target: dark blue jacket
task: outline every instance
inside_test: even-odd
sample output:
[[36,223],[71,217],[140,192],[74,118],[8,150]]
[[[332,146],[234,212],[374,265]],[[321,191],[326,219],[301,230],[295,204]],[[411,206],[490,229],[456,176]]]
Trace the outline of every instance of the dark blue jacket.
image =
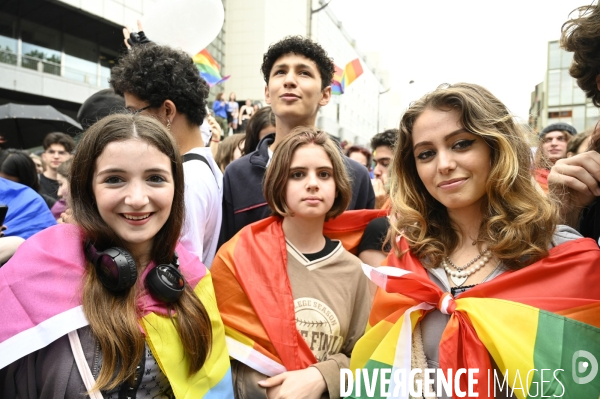
[[46,203],[42,197],[32,189],[26,186],[11,181],[6,179],[0,178],[0,204],[4,204],[8,205],[8,212],[4,222],[7,227],[5,234],[7,236],[18,236],[25,239],[46,228],[56,224],[55,220]]
[[213,110],[215,114],[215,116],[217,116],[221,117],[225,119],[227,118],[227,110],[226,112],[227,103],[223,101],[214,101],[213,106]]
[[[270,134],[262,139],[258,146],[257,150],[242,157],[228,165],[225,171],[223,182],[223,206],[222,223],[218,247],[230,239],[240,230],[247,225],[272,215],[262,191],[262,184],[269,158],[268,148],[273,142],[276,135]],[[369,176],[368,170],[363,165],[345,156],[344,160],[352,185],[352,199],[347,209],[351,210],[358,209],[374,209],[375,203],[375,196]]]

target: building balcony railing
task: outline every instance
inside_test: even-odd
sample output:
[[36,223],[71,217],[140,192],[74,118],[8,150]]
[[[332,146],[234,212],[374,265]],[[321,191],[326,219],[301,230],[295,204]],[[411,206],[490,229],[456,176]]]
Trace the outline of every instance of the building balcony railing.
[[13,65],[17,65],[17,54],[11,51],[5,50],[0,49],[0,63],[3,63]]
[[[27,69],[36,70],[40,72],[61,76],[61,64],[39,58],[26,55],[21,55],[20,60],[20,66]],[[18,61],[16,65],[19,65]]]
[[[18,54],[10,50],[4,49],[0,49],[0,63],[7,64],[44,73],[63,77],[70,80],[105,88],[109,87],[108,82],[110,75],[110,70],[107,68],[98,67],[95,73],[70,66],[65,63],[57,62],[33,56],[22,54]],[[97,66],[91,65],[95,68]]]

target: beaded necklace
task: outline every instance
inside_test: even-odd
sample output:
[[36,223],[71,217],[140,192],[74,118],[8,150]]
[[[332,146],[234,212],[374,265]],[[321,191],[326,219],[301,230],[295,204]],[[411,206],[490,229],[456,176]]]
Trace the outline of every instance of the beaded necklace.
[[[482,268],[491,258],[491,253],[489,250],[485,250],[465,265],[461,267],[456,266],[450,259],[448,256],[443,260],[441,265],[449,276],[453,283],[459,288],[468,278],[471,275]],[[477,262],[478,262],[474,267],[468,268]]]

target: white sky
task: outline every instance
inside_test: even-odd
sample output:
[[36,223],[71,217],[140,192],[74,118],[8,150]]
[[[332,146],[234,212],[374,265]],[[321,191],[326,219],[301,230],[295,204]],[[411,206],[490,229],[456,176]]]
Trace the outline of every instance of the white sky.
[[[348,0],[333,0],[329,5],[350,35],[355,38],[360,52],[378,51],[381,55],[383,67],[390,71],[392,90],[400,93],[404,107],[409,101],[408,97],[416,98],[443,83],[467,82],[480,84],[488,89],[507,105],[515,116],[527,119],[530,102],[530,94],[536,85],[544,80],[547,62],[547,42],[560,39],[560,29],[571,11],[579,6],[590,4],[591,0]],[[409,80],[414,80],[414,84],[408,85]]]

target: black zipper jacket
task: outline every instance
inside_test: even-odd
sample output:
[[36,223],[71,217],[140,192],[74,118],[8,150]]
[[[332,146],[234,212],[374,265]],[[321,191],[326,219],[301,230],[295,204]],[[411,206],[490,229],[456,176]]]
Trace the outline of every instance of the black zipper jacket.
[[[269,159],[268,148],[273,142],[276,134],[272,133],[263,138],[258,145],[257,150],[242,157],[228,165],[225,171],[223,182],[223,205],[222,222],[219,240],[219,247],[230,239],[240,230],[247,225],[272,215],[262,191],[262,184]],[[374,209],[375,203],[375,196],[367,169],[362,165],[348,157],[344,157],[346,168],[351,181],[352,189],[352,198],[347,210],[364,209]]]

